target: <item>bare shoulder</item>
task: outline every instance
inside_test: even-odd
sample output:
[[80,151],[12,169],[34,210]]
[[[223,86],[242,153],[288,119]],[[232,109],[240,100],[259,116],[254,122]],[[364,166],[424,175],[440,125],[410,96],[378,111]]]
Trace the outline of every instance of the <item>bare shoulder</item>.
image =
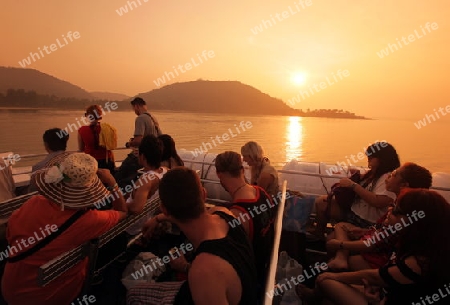
[[221,258],[215,255],[208,253],[201,253],[195,258],[189,271],[189,280],[204,282],[206,278],[213,280],[217,282],[225,283],[236,274],[234,269],[228,262]]
[[234,216],[234,214],[228,209],[224,207],[218,206],[214,206],[209,208],[208,207],[208,211],[211,215],[212,214],[218,211],[225,213],[231,216]]
[[228,262],[217,256],[207,253],[201,253],[196,257],[188,274],[188,279],[193,299],[195,304],[202,305],[216,304],[221,305],[238,304],[241,297],[242,290],[240,280],[235,270]]

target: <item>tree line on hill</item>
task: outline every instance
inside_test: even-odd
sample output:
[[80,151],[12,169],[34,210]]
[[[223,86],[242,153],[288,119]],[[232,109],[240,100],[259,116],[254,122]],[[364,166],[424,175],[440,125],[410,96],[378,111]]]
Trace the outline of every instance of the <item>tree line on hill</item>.
[[[39,94],[34,91],[27,91],[23,89],[8,89],[5,94],[0,93],[0,107],[19,108],[39,108],[62,109],[73,109],[75,110],[84,109],[93,104],[103,105],[109,100],[98,99],[94,100],[90,99],[82,99],[70,97],[58,97],[54,95]],[[367,119],[364,117],[355,115],[354,113],[340,109],[314,109],[312,110],[308,108],[305,111],[300,109],[292,109],[292,116],[313,117],[343,118],[352,119]],[[150,105],[149,109],[158,110],[162,110],[187,111],[187,109],[173,109],[157,102],[155,105]],[[128,109],[129,107],[128,101],[109,101],[112,102],[116,102],[119,109]]]
[[[107,100],[100,100],[83,99],[68,97],[59,97],[52,95],[39,94],[34,91],[26,91],[23,89],[8,89],[5,94],[0,93],[0,107],[32,108],[41,108],[64,109],[82,109],[86,108],[90,105],[96,104],[103,105]],[[120,104],[125,103],[122,101],[116,103]]]

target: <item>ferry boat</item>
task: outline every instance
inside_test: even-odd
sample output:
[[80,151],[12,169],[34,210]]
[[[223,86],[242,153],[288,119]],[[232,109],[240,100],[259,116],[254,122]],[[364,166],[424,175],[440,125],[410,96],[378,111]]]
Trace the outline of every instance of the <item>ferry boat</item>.
[[[292,160],[278,170],[279,178],[284,195],[280,202],[279,210],[284,211],[286,188],[302,195],[315,197],[328,194],[332,186],[343,177],[348,177],[350,169],[320,162],[308,162]],[[99,274],[103,270],[95,270],[95,258],[99,248],[139,219],[140,215],[156,209],[157,202],[149,202],[143,213],[129,217],[114,228],[100,237],[94,244],[83,245],[49,262],[41,267],[39,281],[44,285],[72,266],[73,263],[87,256],[91,258],[89,266],[90,271],[86,280],[84,291],[88,290],[94,276]],[[221,185],[215,171],[214,161],[217,154],[209,153],[200,154],[196,156],[188,152],[181,152],[180,157],[184,160],[185,166],[197,171],[206,190],[208,196],[207,201],[211,203],[220,203],[229,202],[231,198]],[[278,254],[283,214],[279,213],[276,223],[276,237],[272,255],[272,260],[269,278],[267,282],[266,292],[272,291],[275,284],[275,274],[278,258]],[[450,174],[437,172],[433,176],[433,182],[432,189],[440,193],[450,203]],[[25,167],[12,167],[14,183],[17,188],[25,188],[29,185],[31,173],[31,166]],[[31,194],[27,194],[6,202],[0,203],[0,218],[9,215],[25,201]],[[26,155],[20,157],[23,159],[44,157],[46,153],[39,155]],[[266,293],[265,305],[272,304],[272,298]],[[309,253],[324,254],[323,252],[312,249],[307,249]],[[351,167],[360,170],[363,174],[368,169],[363,167]],[[250,176],[250,168],[246,165],[245,170],[248,179]],[[10,156],[11,152],[0,154],[0,158]],[[121,162],[117,161],[115,165],[120,166]],[[314,215],[314,209],[310,213]]]

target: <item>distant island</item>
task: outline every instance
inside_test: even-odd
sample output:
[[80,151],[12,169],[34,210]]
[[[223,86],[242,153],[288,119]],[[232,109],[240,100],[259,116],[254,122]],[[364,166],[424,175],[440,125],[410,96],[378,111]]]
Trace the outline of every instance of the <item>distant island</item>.
[[[175,83],[137,95],[147,101],[149,110],[174,111],[205,113],[217,113],[247,115],[272,115],[358,119],[368,119],[342,109],[310,109],[300,110],[291,108],[281,100],[270,96],[251,86],[235,81],[216,81],[198,80],[189,82]],[[123,94],[103,92],[89,92],[79,87],[33,69],[11,68],[0,67],[0,107],[23,108],[40,108],[84,110],[89,104],[104,104],[107,100],[117,102],[120,110],[128,110],[130,98]]]

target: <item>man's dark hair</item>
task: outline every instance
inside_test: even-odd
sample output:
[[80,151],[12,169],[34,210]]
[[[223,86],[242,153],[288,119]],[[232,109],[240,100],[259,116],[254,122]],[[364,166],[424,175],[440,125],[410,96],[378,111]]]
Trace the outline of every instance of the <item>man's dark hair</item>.
[[205,207],[202,196],[202,186],[199,178],[195,171],[185,167],[178,167],[167,172],[160,181],[159,188],[159,195],[162,204],[170,215],[182,223],[197,218],[205,211]]
[[45,131],[43,135],[43,140],[47,145],[48,148],[52,151],[58,151],[62,150],[65,151],[67,147],[67,143],[69,139],[69,133],[65,130],[63,130],[59,128],[53,128]]
[[401,176],[408,184],[409,188],[420,188],[429,189],[432,184],[432,176],[429,170],[423,167],[411,162],[406,162],[402,167]]
[[146,103],[142,98],[138,97],[134,98],[131,102],[130,101],[131,105],[135,106],[136,105],[146,105]]
[[231,151],[226,151],[216,156],[215,163],[216,171],[218,172],[227,173],[231,175],[231,176],[235,178],[240,177],[243,167],[241,155],[235,152]]
[[153,135],[146,135],[141,141],[139,148],[139,154],[144,156],[148,164],[158,169],[162,160],[163,144],[158,138]]

